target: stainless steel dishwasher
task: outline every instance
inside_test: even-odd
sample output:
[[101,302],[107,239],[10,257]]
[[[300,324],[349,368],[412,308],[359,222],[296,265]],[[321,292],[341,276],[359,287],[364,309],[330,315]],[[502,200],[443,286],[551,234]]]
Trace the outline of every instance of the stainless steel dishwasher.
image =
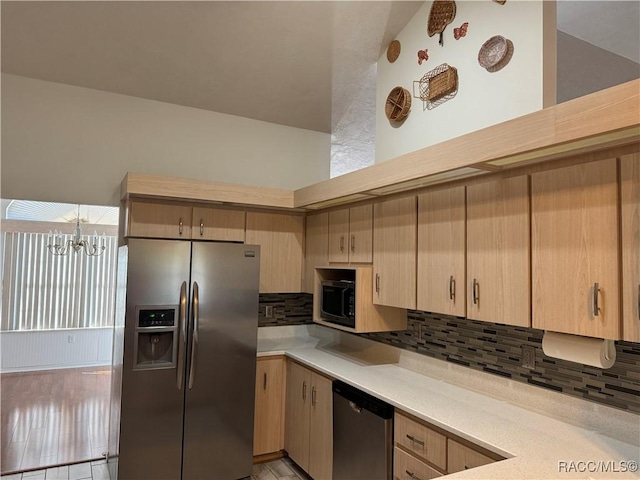
[[386,403],[341,381],[335,380],[333,384],[333,480],[392,480],[393,435],[393,406]]

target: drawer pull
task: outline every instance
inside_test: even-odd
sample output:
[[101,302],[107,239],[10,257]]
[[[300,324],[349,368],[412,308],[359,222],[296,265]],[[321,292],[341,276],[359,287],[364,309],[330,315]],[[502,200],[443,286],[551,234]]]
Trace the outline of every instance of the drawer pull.
[[411,478],[415,480],[422,480],[421,478],[416,475],[412,472],[408,470],[405,470],[405,473]]
[[426,444],[422,441],[417,439],[411,435],[407,434],[406,433],[406,437],[414,443],[418,444],[419,445],[423,446]]

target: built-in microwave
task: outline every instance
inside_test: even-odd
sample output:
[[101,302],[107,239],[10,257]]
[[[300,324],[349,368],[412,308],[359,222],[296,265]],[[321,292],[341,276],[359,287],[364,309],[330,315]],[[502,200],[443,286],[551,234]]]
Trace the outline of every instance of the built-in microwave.
[[321,282],[321,292],[320,315],[323,320],[340,325],[348,327],[355,328],[355,282],[347,280],[326,280]]

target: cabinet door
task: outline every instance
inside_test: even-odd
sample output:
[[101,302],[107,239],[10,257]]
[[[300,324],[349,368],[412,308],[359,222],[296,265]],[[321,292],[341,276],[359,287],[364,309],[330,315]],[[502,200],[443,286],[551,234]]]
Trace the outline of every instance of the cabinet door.
[[321,214],[308,215],[305,220],[306,224],[305,237],[305,292],[314,294],[315,267],[328,266],[328,213],[319,213]]
[[258,358],[256,372],[255,410],[253,455],[259,455],[281,451],[284,447],[284,358]]
[[493,459],[474,450],[451,439],[447,439],[448,449],[447,459],[448,467],[447,469],[448,473],[453,473],[474,468],[494,462]]
[[285,449],[289,456],[293,460],[305,471],[309,472],[309,449],[311,390],[311,372],[304,367],[294,362],[287,362],[285,424]]
[[311,373],[311,380],[312,387],[311,394],[310,437],[309,443],[310,451],[308,473],[314,480],[331,480],[333,463],[333,431],[332,427],[333,415],[332,402],[333,404],[332,384],[331,380],[319,374]]
[[617,195],[618,191],[616,158],[532,174],[532,231],[533,327],[541,329],[600,338],[619,339],[619,292]]
[[374,242],[373,265],[374,269],[373,284],[373,303],[402,308],[415,309],[416,301],[416,252],[417,218],[416,196],[410,196],[381,202],[374,205]]
[[240,210],[231,210],[208,207],[194,207],[192,219],[192,239],[245,242],[245,212]]
[[621,162],[622,245],[623,287],[623,340],[640,343],[640,153],[622,157]]
[[467,317],[471,319],[528,327],[530,326],[530,229],[528,179],[525,175],[512,178],[472,185],[467,188]]
[[418,197],[418,248],[417,271],[417,310],[434,312],[464,317],[466,313],[465,250],[465,187],[457,187],[423,194]]
[[128,236],[133,237],[155,238],[178,239],[191,239],[191,218],[192,207],[187,205],[153,203],[134,201],[130,203],[129,222],[129,232]]
[[371,263],[373,259],[373,204],[349,208],[349,258],[351,263]]
[[342,209],[329,212],[329,262],[340,263],[347,263],[349,260],[349,209]]
[[303,217],[293,215],[256,212],[247,212],[246,231],[246,244],[256,244],[261,246],[260,278],[260,293],[273,293],[300,292],[302,288],[302,269]]

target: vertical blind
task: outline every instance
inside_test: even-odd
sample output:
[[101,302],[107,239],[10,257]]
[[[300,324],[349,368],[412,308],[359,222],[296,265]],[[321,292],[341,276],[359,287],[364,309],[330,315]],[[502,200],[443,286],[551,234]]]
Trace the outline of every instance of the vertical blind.
[[[99,257],[89,257],[81,251],[62,256],[52,255],[47,249],[48,235],[39,233],[6,232],[2,234],[3,269],[2,274],[2,311],[1,330],[42,330],[72,328],[103,327],[113,325],[114,298],[116,286],[117,240],[115,236],[105,237],[105,252]],[[64,241],[71,239],[73,235],[63,235]],[[84,240],[89,240],[89,236],[83,236]]]

